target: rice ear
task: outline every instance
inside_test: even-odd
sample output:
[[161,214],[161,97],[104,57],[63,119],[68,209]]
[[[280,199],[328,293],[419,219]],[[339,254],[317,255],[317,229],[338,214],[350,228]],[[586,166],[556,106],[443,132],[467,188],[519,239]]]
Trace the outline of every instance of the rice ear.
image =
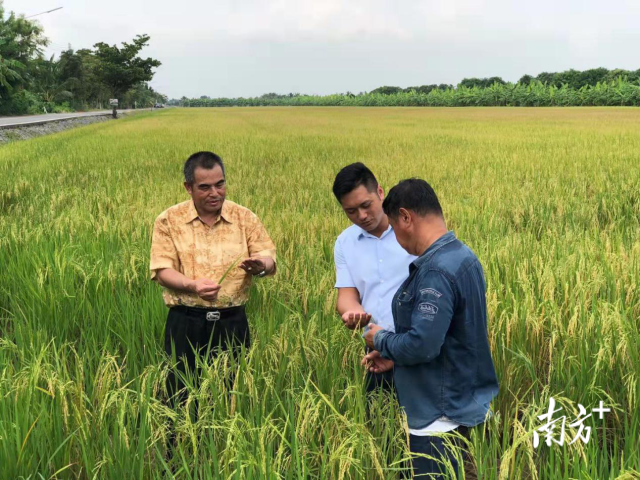
[[232,264],[225,272],[219,281],[218,284],[222,284],[222,283],[231,270],[235,267],[243,256],[243,254],[241,254]]

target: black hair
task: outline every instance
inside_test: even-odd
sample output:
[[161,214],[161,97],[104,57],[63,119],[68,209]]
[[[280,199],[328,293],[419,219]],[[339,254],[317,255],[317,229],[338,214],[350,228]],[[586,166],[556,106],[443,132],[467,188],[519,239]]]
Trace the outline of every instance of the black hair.
[[341,169],[339,173],[337,174],[333,184],[333,192],[337,200],[341,202],[342,197],[360,186],[364,186],[370,192],[375,192],[378,187],[378,182],[370,169],[366,167],[363,163],[357,162],[349,165]]
[[192,185],[195,181],[195,171],[197,167],[207,169],[211,169],[218,165],[221,167],[223,175],[225,177],[225,170],[223,162],[221,158],[213,152],[203,151],[192,154],[185,163],[183,171],[184,173],[185,182]]
[[416,178],[411,178],[400,182],[390,190],[383,202],[383,209],[386,215],[393,218],[398,218],[400,208],[411,210],[421,216],[425,216],[429,214],[443,215],[442,209],[436,194],[432,187],[424,180]]

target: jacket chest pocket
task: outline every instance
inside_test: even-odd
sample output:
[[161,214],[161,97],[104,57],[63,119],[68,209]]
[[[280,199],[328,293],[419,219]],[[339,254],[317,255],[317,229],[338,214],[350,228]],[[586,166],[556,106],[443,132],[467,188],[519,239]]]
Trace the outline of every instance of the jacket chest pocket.
[[396,327],[397,333],[402,333],[408,331],[411,327],[411,319],[414,303],[414,297],[413,293],[407,290],[403,290],[397,297],[395,300],[396,318],[397,325]]

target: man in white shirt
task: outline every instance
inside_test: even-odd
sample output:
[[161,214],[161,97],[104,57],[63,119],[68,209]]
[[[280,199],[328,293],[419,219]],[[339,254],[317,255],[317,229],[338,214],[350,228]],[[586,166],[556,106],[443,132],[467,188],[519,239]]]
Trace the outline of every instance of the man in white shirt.
[[[387,217],[382,208],[384,193],[372,172],[363,163],[355,163],[345,167],[337,174],[333,186],[333,192],[348,218],[353,224],[339,235],[335,243],[334,254],[336,269],[336,286],[338,290],[337,309],[346,327],[352,329],[363,327],[372,321],[386,330],[395,331],[391,309],[392,299],[398,288],[408,276],[409,266],[416,257],[407,253],[398,243]],[[372,391],[378,388],[393,390],[393,361],[379,358],[377,362],[386,368],[382,372],[367,371],[367,390]]]

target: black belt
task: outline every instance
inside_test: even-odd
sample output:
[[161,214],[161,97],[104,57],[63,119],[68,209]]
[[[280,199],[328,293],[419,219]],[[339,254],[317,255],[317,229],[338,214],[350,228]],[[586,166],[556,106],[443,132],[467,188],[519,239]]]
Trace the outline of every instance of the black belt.
[[231,317],[239,313],[244,312],[246,306],[242,305],[225,308],[216,308],[190,307],[182,305],[171,307],[171,309],[187,315],[194,316],[209,321],[215,321]]

